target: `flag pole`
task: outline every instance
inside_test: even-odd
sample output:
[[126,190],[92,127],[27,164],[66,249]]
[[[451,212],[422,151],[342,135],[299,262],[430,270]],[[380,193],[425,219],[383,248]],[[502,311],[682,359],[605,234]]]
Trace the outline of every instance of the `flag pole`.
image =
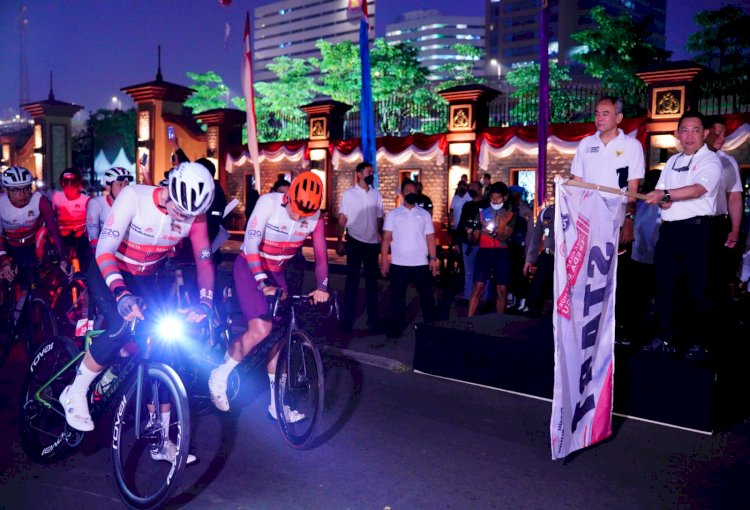
[[549,29],[549,9],[547,0],[542,0],[540,23],[540,70],[539,93],[538,124],[538,153],[537,190],[536,194],[538,207],[545,203],[546,187],[547,153],[548,124],[549,120],[549,58],[548,51]]
[[639,193],[600,185],[566,178],[557,177],[555,180],[555,185],[562,185],[593,190],[619,195],[629,197],[645,200],[647,199],[647,195]]
[[252,49],[250,38],[250,30],[249,11],[246,11],[246,19],[244,35],[244,52],[242,64],[242,83],[243,93],[246,100],[247,128],[247,137],[248,151],[251,157],[253,164],[255,180],[255,189],[260,192],[260,176],[259,153],[257,134],[257,123],[254,100],[252,70]]
[[369,20],[367,0],[361,0],[361,13],[359,39],[360,45],[361,75],[361,101],[360,108],[361,130],[361,148],[364,161],[372,165],[374,173],[374,187],[378,187],[379,181],[376,158],[376,138],[374,112],[372,93],[371,73],[369,43]]

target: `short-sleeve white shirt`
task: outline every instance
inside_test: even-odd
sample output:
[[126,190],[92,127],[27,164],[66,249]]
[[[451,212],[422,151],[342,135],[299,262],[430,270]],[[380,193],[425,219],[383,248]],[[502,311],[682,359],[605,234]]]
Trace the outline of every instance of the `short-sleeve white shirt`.
[[371,187],[366,191],[356,184],[343,193],[339,212],[347,217],[346,227],[349,235],[360,242],[374,244],[378,244],[378,219],[384,217],[384,210],[382,196],[375,188]]
[[462,197],[457,194],[455,194],[451,201],[450,208],[451,212],[451,228],[456,229],[460,218],[462,209],[464,204],[472,200],[471,196],[466,192],[463,197]]
[[742,193],[743,190],[739,171],[739,167],[735,158],[723,151],[719,150],[716,154],[721,162],[722,166],[722,177],[719,191],[716,198],[716,215],[725,215],[728,213],[727,194],[733,192],[738,192]]
[[[662,221],[677,221],[700,216],[712,216],[716,214],[716,197],[719,190],[722,174],[722,166],[718,156],[704,145],[697,152],[690,156],[679,153],[671,157],[667,162],[656,186],[659,190],[672,190],[696,184],[702,185],[707,191],[704,195],[698,198],[673,202],[670,208],[661,210]],[[689,171],[676,171],[675,168],[679,168],[689,165]]]
[[384,230],[392,233],[391,252],[392,256],[391,260],[393,264],[401,266],[417,266],[428,265],[428,252],[426,236],[434,233],[434,226],[429,213],[418,206],[409,209],[402,205],[386,214],[384,224]]
[[618,134],[615,138],[605,145],[602,141],[598,132],[585,138],[580,142],[573,160],[571,171],[572,175],[579,177],[585,182],[626,190],[628,181],[643,178],[645,171],[643,148],[637,140],[626,135],[618,128]]

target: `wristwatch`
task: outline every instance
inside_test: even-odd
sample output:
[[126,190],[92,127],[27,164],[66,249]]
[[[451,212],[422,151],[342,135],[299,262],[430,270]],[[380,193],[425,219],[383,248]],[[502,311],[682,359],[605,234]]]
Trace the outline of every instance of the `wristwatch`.
[[671,196],[668,190],[664,189],[663,191],[664,195],[663,194],[662,202],[671,202],[672,200]]
[[627,213],[626,215],[625,213],[625,218],[630,220],[633,221],[635,220],[635,214],[631,213]]

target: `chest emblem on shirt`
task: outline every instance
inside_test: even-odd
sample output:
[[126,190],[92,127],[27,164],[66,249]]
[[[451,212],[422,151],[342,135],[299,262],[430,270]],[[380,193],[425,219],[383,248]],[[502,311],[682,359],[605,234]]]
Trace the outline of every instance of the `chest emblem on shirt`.
[[591,147],[590,147],[588,152],[591,153],[598,153],[600,148],[599,146],[593,146]]
[[615,152],[617,157],[618,157],[622,156],[623,152],[623,150],[621,149],[617,149]]
[[307,229],[308,227],[308,222],[307,220],[303,220],[300,224],[300,228],[303,229]]
[[177,233],[182,233],[182,228],[180,224],[178,223],[174,223],[174,221],[171,225],[171,231]]
[[28,216],[29,217],[33,217],[34,215],[34,211],[29,209],[27,217]]

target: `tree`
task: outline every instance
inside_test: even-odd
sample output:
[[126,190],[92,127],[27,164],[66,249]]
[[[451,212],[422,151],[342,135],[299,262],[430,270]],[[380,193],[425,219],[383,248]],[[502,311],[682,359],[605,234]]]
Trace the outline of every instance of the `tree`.
[[[510,71],[506,76],[509,83],[515,90],[510,96],[518,101],[510,110],[510,115],[518,122],[525,124],[533,124],[538,122],[540,65],[536,62]],[[567,68],[559,65],[555,62],[550,62],[549,68],[550,98],[550,122],[558,123],[569,122],[574,119],[586,103],[586,99],[576,94],[566,85],[572,81]]]
[[718,73],[728,75],[739,72],[747,72],[750,55],[750,14],[745,13],[739,5],[728,5],[716,10],[707,10],[699,12],[692,19],[701,29],[689,36],[686,49],[693,54],[696,62],[711,68]]
[[468,44],[462,43],[458,43],[451,46],[452,50],[456,52],[459,62],[446,64],[441,65],[438,69],[439,73],[449,77],[439,85],[437,90],[444,90],[453,86],[466,85],[476,83],[483,83],[484,79],[479,77],[475,77],[473,73],[475,62],[481,60],[484,55],[484,50]]
[[646,19],[637,21],[628,15],[610,16],[603,6],[597,6],[590,11],[590,16],[596,24],[595,28],[580,31],[571,35],[573,39],[584,46],[585,50],[575,55],[574,59],[585,66],[585,73],[600,80],[604,88],[608,89],[617,94],[625,96],[643,91],[646,85],[635,74],[638,68],[662,62],[669,58],[672,53],[656,47],[647,41],[649,34]]
[[186,100],[184,105],[192,109],[194,114],[213,109],[222,108],[226,108],[229,91],[228,87],[223,83],[223,79],[216,73],[212,71],[208,71],[204,73],[199,73],[187,72],[186,75],[195,82],[191,87],[196,92]]
[[359,109],[361,82],[361,70],[358,46],[350,41],[343,41],[337,44],[333,44],[321,39],[317,41],[316,46],[321,53],[321,59],[310,58],[309,63],[320,71],[321,76],[320,81],[316,88],[317,92],[334,100],[351,105],[353,109]]

